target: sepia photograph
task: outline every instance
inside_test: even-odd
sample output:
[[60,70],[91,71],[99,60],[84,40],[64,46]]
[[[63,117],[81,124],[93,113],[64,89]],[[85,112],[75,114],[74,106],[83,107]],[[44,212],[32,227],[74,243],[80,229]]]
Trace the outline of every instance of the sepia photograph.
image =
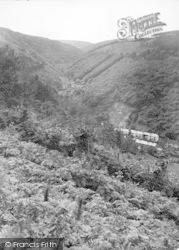
[[179,250],[179,0],[0,0],[0,250],[155,250]]

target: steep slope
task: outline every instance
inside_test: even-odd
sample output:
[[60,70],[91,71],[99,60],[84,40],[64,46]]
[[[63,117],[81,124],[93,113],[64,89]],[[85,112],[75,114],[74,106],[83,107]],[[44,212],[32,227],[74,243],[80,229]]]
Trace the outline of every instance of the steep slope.
[[[82,101],[92,108],[96,112],[100,112],[107,111],[110,116],[111,120],[116,126],[120,125],[119,116],[123,125],[124,125],[123,117],[127,122],[126,126],[132,126],[138,129],[145,129],[163,134],[167,132],[172,137],[176,137],[179,133],[179,102],[179,36],[179,31],[165,33],[151,40],[147,39],[133,42],[113,40],[94,45],[77,61],[69,68],[68,75],[74,79],[83,86],[85,93],[82,97]],[[124,107],[122,112],[120,109],[121,104]],[[121,118],[120,113],[125,113]]]
[[71,63],[78,58],[83,53],[78,49],[70,45],[61,42],[39,37],[37,37],[26,35],[3,28],[0,28],[0,46],[7,45],[13,49],[19,54],[20,60],[23,65],[22,76],[24,80],[30,75],[35,74],[39,74],[40,78],[47,82],[52,83],[56,83],[57,86],[60,81],[60,75],[62,75],[64,70],[70,62]]
[[[94,141],[83,136],[85,131],[74,138],[68,129],[53,125],[51,121],[39,120],[34,121],[34,116],[22,116],[18,117],[23,119],[16,127],[16,131],[11,129],[0,131],[0,156],[1,196],[0,236],[3,238],[7,237],[46,238],[59,238],[64,237],[64,249],[79,250],[110,250],[128,249],[139,250],[149,249],[156,250],[163,249],[172,250],[179,248],[179,216],[178,201],[179,195],[178,180],[178,169],[173,177],[163,168],[159,167],[159,162],[142,154],[137,156],[107,147],[105,142],[101,145],[99,138]],[[72,141],[80,154],[69,157],[65,154],[70,148],[65,147],[64,143]],[[91,142],[87,153],[83,143],[87,143]],[[42,144],[46,139],[46,144]],[[105,139],[105,133],[102,134]]]

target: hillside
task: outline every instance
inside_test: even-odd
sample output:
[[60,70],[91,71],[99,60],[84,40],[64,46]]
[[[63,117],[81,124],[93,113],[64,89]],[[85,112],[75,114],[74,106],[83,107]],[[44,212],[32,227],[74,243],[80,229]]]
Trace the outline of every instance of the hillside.
[[[131,141],[123,140],[120,144],[115,133],[107,127],[97,127],[98,131],[94,134],[89,130],[80,129],[73,131],[70,122],[66,128],[62,128],[55,117],[40,119],[31,111],[16,109],[1,114],[1,118],[5,115],[9,120],[10,126],[0,131],[0,195],[1,208],[0,221],[0,238],[64,238],[64,249],[79,250],[142,250],[146,249],[155,250],[176,250],[179,245],[179,188],[177,164],[175,170],[172,169],[171,162],[169,164],[159,158],[150,156],[146,153],[139,152],[136,154]],[[15,121],[12,126],[11,121]]]
[[[170,131],[172,125],[176,129],[178,114],[178,48],[177,41],[178,33],[146,41],[130,42],[108,41],[94,46],[87,52],[83,53],[68,45],[54,41],[26,36],[2,29],[1,34],[1,45],[9,44],[0,48],[0,239],[0,249],[7,249],[5,241],[10,238],[27,238],[32,243],[37,239],[51,238],[63,239],[63,248],[59,246],[54,250],[176,250],[179,246],[179,149],[175,144],[175,140],[162,141],[155,147],[140,147],[136,144],[131,135],[125,136],[119,131],[114,129],[110,122],[117,126],[122,123],[126,126],[146,126],[146,128],[158,131],[162,129],[174,136]],[[58,77],[60,77],[62,85],[57,91],[51,87],[55,80],[59,86]]]
[[54,85],[57,87],[61,84],[60,76],[63,75],[63,72],[67,65],[77,59],[82,53],[82,51],[70,45],[57,41],[52,40],[45,38],[37,37],[26,35],[3,28],[0,28],[0,46],[8,45],[11,48],[19,55],[21,63],[24,66],[21,72],[22,80],[26,80],[29,76],[38,74],[40,78],[47,83]]
[[159,133],[162,135],[166,134],[170,137],[177,138],[179,135],[179,76],[179,31],[165,33],[151,40],[146,39],[134,42],[114,40],[101,43],[94,45],[73,64],[69,67],[68,76],[82,86],[83,91],[79,99],[95,112],[99,113],[107,111],[112,122],[117,126],[121,124],[128,126],[132,126],[137,129],[152,131]]

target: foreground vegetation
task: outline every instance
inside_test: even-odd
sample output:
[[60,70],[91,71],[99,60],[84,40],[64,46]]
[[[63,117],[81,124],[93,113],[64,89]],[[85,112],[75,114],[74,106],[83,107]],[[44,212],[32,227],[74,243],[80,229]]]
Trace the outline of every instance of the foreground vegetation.
[[126,139],[105,120],[102,126],[98,115],[92,122],[90,114],[81,108],[79,113],[73,109],[73,103],[66,97],[59,100],[55,91],[34,76],[26,82],[20,82],[18,76],[19,61],[14,52],[7,47],[0,50],[1,57],[0,64],[0,93],[1,97],[0,126],[0,237],[29,237],[36,238],[55,237],[64,237],[64,248],[76,250],[116,250],[139,250],[160,249],[173,250],[179,247],[179,185],[172,175],[170,156],[166,149],[163,156],[150,149],[139,151],[137,146],[130,137]]
[[[34,114],[29,112],[24,120],[15,125],[10,125],[0,132],[1,195],[0,234],[1,238],[6,237],[65,237],[65,248],[77,249],[176,249],[179,242],[179,227],[178,193],[177,184],[172,182],[168,175],[167,168],[163,161],[150,158],[147,153],[136,153],[129,145],[127,141],[120,140],[117,135],[113,133],[113,141],[108,141],[108,136],[112,137],[109,127],[91,130],[80,126],[72,134],[70,128],[66,129],[55,126],[50,122],[35,121]],[[24,111],[19,112],[20,116],[24,115]]]

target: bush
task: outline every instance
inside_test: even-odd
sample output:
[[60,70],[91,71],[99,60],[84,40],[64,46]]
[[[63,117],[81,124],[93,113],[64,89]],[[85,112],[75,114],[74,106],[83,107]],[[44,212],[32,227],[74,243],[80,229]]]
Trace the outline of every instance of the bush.
[[124,153],[128,152],[134,154],[135,156],[138,152],[138,147],[134,140],[133,140],[131,136],[127,136],[129,137],[123,138],[121,145],[121,151]]
[[148,154],[153,156],[156,157],[157,153],[157,149],[154,147],[150,146],[147,148],[147,152]]
[[167,130],[169,131],[166,131],[165,136],[170,139],[172,140],[176,140],[177,139],[177,135],[176,131],[171,130]]
[[113,125],[107,122],[103,122],[101,126],[100,124],[100,127],[98,127],[96,135],[96,138],[98,142],[106,146],[110,146],[115,147],[119,141],[117,141],[117,135],[115,130],[114,132],[114,128]]

